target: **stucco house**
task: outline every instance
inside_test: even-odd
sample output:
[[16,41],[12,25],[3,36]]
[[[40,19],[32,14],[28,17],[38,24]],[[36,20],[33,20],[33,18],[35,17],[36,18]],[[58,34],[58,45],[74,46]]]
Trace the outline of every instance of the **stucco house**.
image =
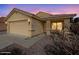
[[[7,31],[6,35],[4,32],[3,36],[1,33],[0,38],[1,38],[0,41],[0,53],[3,52],[10,52],[12,53],[13,51],[17,51],[16,53],[20,54],[24,54],[25,56],[25,54],[29,55],[29,54],[33,55],[31,54],[35,55],[44,54],[44,55],[46,54],[44,50],[44,47],[48,44],[52,44],[52,41],[49,35],[51,35],[51,33],[56,32],[65,32],[70,30],[71,23],[71,19],[75,16],[77,15],[75,14],[62,14],[54,15],[44,12],[38,12],[37,14],[33,14],[16,8],[14,8],[7,16],[4,20],[3,23],[5,22],[6,25],[7,23]],[[40,34],[42,35],[39,35]],[[18,53],[19,52],[21,53]]]
[[19,9],[15,8],[9,13],[9,14],[6,18],[7,22],[6,20],[7,26],[7,31],[8,33],[12,33],[21,35],[25,35],[27,37],[31,37],[37,35],[38,35],[45,32],[48,36],[49,34],[50,36],[51,32],[56,31],[61,31],[59,32],[66,30],[64,29],[69,30],[70,28],[70,23],[71,25],[70,20],[71,19],[75,16],[77,15],[75,14],[62,14],[54,15],[43,12],[38,12],[37,14],[33,14]]

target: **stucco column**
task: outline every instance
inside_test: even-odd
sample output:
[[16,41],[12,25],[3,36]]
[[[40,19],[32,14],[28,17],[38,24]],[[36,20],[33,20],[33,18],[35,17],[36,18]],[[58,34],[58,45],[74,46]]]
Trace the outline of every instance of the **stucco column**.
[[46,21],[46,34],[49,35],[50,35],[50,29],[51,31],[50,25],[50,21],[48,21],[50,20]]
[[7,33],[11,32],[10,31],[10,25],[8,21],[7,23]]
[[65,34],[69,32],[70,28],[71,23],[70,25],[70,19],[65,19],[64,22],[64,32]]

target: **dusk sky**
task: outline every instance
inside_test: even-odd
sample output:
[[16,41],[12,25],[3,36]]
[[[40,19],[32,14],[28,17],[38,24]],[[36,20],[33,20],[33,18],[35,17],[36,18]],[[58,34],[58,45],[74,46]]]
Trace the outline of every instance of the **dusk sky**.
[[72,5],[66,4],[0,4],[0,16],[7,16],[12,9],[15,8],[16,8],[26,11],[36,14],[37,12],[41,11],[53,14],[68,14],[77,13],[79,16],[79,4],[70,4]]

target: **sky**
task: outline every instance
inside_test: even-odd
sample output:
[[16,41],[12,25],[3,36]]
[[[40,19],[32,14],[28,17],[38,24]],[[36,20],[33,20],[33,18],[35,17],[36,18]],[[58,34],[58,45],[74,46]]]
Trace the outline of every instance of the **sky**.
[[46,12],[52,14],[74,14],[74,13],[78,14],[79,17],[79,4],[0,4],[0,16],[7,16],[13,8],[17,8],[25,11],[30,12],[35,14],[39,12],[39,11]]

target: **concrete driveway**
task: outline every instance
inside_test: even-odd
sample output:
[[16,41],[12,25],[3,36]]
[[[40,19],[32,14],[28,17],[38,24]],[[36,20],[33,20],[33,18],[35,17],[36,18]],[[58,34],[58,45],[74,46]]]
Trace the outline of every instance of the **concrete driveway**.
[[28,38],[28,39],[24,36],[20,35],[12,34],[4,32],[0,32],[0,49],[1,49],[10,45],[14,43],[16,43],[25,47],[28,48],[41,39],[46,35],[44,34],[42,34],[32,38]]

